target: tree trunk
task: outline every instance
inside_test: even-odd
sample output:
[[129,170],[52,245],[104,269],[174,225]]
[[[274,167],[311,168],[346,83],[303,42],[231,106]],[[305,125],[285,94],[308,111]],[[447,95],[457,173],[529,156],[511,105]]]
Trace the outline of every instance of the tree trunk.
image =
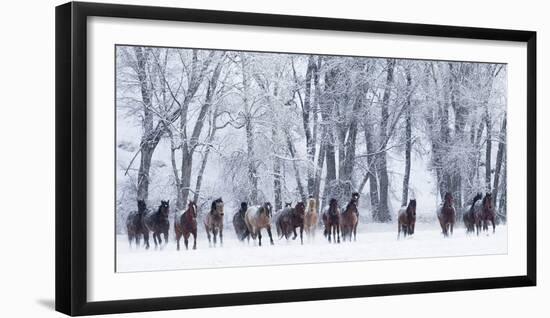
[[506,132],[507,120],[505,116],[502,122],[499,139],[499,144],[495,166],[495,170],[493,186],[493,198],[495,206],[497,202],[497,197],[500,184],[500,180],[499,180],[503,163],[504,154],[506,150],[506,142],[505,144]]
[[411,106],[411,96],[410,92],[411,88],[411,77],[410,68],[406,68],[407,93],[406,110],[405,136],[406,140],[405,153],[405,169],[403,181],[402,206],[406,206],[408,202],[409,182],[411,166],[412,133],[411,122],[411,117],[412,113]]
[[[378,166],[377,171],[379,175],[379,190],[380,192],[379,197],[380,199],[377,214],[375,220],[379,222],[386,222],[391,221],[391,217],[388,204],[389,184],[387,165],[386,151],[382,150],[378,155],[377,162]],[[384,90],[383,98],[381,108],[380,136],[379,140],[383,141],[387,139],[387,126],[389,114],[389,102],[391,91],[391,86],[393,83],[393,74],[395,63],[395,59],[388,59],[386,65],[387,69],[386,86]]]
[[302,183],[300,174],[300,170],[297,164],[296,157],[296,153],[295,148],[290,136],[289,132],[285,132],[286,136],[287,146],[291,156],[296,179],[298,191],[301,198],[303,202],[306,202],[307,197],[304,190]]

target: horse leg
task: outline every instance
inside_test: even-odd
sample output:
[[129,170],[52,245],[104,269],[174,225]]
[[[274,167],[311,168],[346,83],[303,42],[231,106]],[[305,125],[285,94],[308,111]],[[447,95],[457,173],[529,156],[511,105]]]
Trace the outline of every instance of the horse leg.
[[336,226],[337,238],[337,243],[340,243],[340,226]]
[[213,246],[211,244],[211,237],[210,232],[208,227],[205,227],[206,231],[209,244],[209,247]]
[[220,227],[219,234],[220,242],[220,246],[223,246],[223,227]]
[[269,225],[267,228],[268,235],[270,239],[270,244],[273,245],[274,245],[273,237],[272,236],[271,228]]
[[493,235],[495,232],[495,219],[493,218],[492,217],[491,221],[493,229]]
[[140,244],[140,236],[141,235],[137,234],[135,236],[135,247],[138,248],[139,248]]
[[176,238],[177,248],[178,252],[180,249],[180,243],[181,235],[180,233],[176,233]]
[[300,239],[302,246],[303,244],[303,227],[300,227]]
[[358,223],[356,223],[353,228],[354,241],[356,241],[356,236]]
[[454,223],[451,223],[450,226],[450,231],[451,237],[453,235],[453,231]]
[[150,248],[149,239],[149,235],[148,231],[146,231],[143,233],[145,245],[146,249],[149,249]]
[[398,223],[398,233],[397,238],[399,241],[400,237],[401,231],[401,225],[399,221]]
[[194,242],[193,245],[193,250],[196,250],[196,241],[197,235],[196,231],[192,233],[193,235]]
[[258,236],[259,246],[261,246],[261,236],[262,238],[261,233],[261,229],[258,229]]
[[215,228],[212,228],[213,241],[213,245],[215,248],[217,241],[217,228],[213,227]]
[[330,244],[331,243],[331,239],[332,225],[329,225],[328,230],[328,232],[326,228],[325,229],[325,236],[329,235],[328,236],[328,240]]

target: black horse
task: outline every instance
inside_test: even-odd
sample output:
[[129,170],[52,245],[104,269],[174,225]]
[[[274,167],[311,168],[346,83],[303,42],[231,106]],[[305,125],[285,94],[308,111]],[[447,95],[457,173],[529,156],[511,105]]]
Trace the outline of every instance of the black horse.
[[147,212],[146,202],[142,200],[138,200],[137,203],[138,208],[137,211],[134,211],[129,214],[126,221],[127,233],[130,246],[135,239],[135,246],[139,248],[141,236],[145,236],[146,229],[144,225],[143,219]]
[[237,237],[240,241],[244,241],[245,239],[249,237],[250,234],[245,222],[245,214],[248,208],[248,206],[247,202],[242,202],[240,208],[235,214],[233,218],[233,226],[234,226]]
[[294,208],[290,207],[286,207],[278,213],[275,220],[277,233],[280,239],[284,236],[288,240],[291,234],[293,234],[292,240],[295,240],[298,235],[296,231],[296,227],[300,229],[300,241],[303,245],[303,232],[304,226],[305,206],[304,202],[298,202]]
[[468,211],[465,212],[463,216],[463,220],[466,230],[467,233],[474,233],[475,231],[475,227],[476,223],[475,216],[476,206],[479,206],[478,201],[482,199],[482,195],[481,193],[477,193],[475,197],[473,198],[471,206]]
[[165,243],[169,242],[168,241],[169,223],[168,217],[169,213],[169,201],[162,201],[158,208],[157,212],[152,213],[145,216],[144,222],[146,229],[147,235],[144,235],[145,243],[147,248],[149,247],[148,232],[153,232],[153,239],[155,244],[155,248],[162,244],[161,234],[165,235],[164,236]]

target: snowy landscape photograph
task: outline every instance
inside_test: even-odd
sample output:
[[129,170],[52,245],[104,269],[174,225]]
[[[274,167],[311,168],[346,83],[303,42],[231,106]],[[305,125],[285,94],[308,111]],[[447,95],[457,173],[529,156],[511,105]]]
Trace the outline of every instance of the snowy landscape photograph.
[[155,271],[362,261],[508,254],[507,210],[507,64],[467,61],[425,60],[391,57],[350,56],[123,45],[115,45],[115,177],[116,183],[115,230],[115,272]]

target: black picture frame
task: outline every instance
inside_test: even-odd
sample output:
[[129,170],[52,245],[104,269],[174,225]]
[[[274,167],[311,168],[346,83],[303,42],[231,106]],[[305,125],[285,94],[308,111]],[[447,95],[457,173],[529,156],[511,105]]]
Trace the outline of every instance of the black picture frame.
[[[56,286],[55,309],[69,315],[84,315],[193,308],[345,298],[486,289],[536,285],[536,32],[511,30],[357,20],[219,11],[176,8],[72,2],[56,7],[56,198]],[[302,289],[191,296],[88,302],[86,297],[87,285],[87,223],[86,219],[87,167],[87,46],[87,18],[91,16],[158,20],[200,22],[223,24],[363,32],[404,35],[525,42],[527,46],[527,186],[527,259],[527,275],[520,276],[387,284],[345,287]]]

